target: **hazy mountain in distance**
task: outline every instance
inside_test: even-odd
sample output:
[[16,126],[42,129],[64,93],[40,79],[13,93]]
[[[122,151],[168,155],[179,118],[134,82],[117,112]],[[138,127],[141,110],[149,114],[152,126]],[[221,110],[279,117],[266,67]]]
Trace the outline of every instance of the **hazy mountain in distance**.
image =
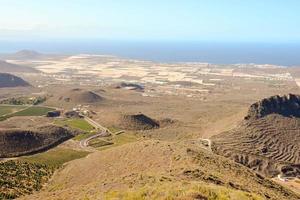
[[46,55],[36,51],[32,50],[23,50],[13,53],[4,53],[0,55],[0,59],[5,60],[29,60],[42,59],[47,57]]
[[22,50],[17,52],[13,54],[12,54],[15,58],[24,59],[33,59],[43,57],[43,54],[40,53],[32,50]]

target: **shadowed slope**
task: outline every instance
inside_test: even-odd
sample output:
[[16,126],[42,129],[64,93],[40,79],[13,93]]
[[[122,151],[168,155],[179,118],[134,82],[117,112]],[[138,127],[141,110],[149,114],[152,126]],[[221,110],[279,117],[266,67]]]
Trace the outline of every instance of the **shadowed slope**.
[[5,73],[0,73],[0,88],[9,87],[25,87],[30,86],[30,84],[22,79],[22,78],[15,76],[11,74]]
[[41,127],[33,130],[29,130],[14,129],[6,130],[4,129],[0,130],[0,157],[14,157],[22,155],[30,154],[45,150],[63,142],[68,139],[72,138],[73,136],[72,132],[64,128],[56,126],[52,126],[48,125],[49,126]]

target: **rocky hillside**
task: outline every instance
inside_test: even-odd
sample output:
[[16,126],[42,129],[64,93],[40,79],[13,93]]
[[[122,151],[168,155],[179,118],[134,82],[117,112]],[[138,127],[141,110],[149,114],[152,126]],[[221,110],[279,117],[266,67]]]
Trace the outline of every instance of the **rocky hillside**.
[[121,124],[119,125],[125,129],[132,130],[146,130],[155,128],[159,128],[159,123],[155,120],[143,114],[134,114],[132,115],[125,115],[121,117],[120,122]]
[[290,94],[286,96],[276,96],[265,99],[254,104],[250,107],[248,115],[244,121],[239,124],[239,126],[227,132],[222,133],[212,138],[213,144],[213,151],[219,154],[230,158],[237,162],[266,175],[272,177],[282,174],[285,176],[300,177],[300,123],[299,96]]
[[251,105],[249,109],[248,114],[245,118],[246,119],[254,119],[261,118],[267,115],[272,114],[279,114],[283,116],[292,117],[300,117],[300,95],[289,94],[288,95],[280,96],[278,95],[263,99],[262,100]]
[[11,130],[0,130],[0,157],[12,157],[24,155],[38,152],[52,147],[69,139],[73,137],[73,135],[71,131],[61,127],[50,125],[48,126],[40,127],[33,130],[9,129]]
[[30,84],[22,79],[22,78],[15,76],[11,74],[5,73],[0,73],[0,88],[9,87],[25,87],[30,86]]

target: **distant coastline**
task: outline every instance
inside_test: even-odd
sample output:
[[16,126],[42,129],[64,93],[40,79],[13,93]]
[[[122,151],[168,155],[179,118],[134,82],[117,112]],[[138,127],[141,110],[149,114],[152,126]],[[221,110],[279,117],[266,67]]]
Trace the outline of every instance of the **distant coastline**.
[[158,62],[201,62],[217,64],[231,64],[244,63],[269,64],[287,66],[300,66],[300,60],[299,56],[300,48],[300,43],[283,43],[279,44],[263,43],[219,43],[197,42],[139,42],[117,41],[49,41],[19,42],[0,41],[0,52],[2,53],[15,52],[24,49],[31,49],[46,53],[78,54],[82,53],[93,54],[107,54],[127,58],[155,61]]

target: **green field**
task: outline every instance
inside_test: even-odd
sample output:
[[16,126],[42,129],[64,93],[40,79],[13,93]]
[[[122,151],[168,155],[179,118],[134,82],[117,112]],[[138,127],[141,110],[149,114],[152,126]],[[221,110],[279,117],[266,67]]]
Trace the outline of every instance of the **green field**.
[[86,120],[82,119],[67,119],[65,120],[57,120],[56,119],[55,124],[62,126],[67,126],[71,128],[78,129],[84,132],[83,134],[80,134],[73,138],[75,140],[79,141],[87,138],[95,134],[96,134],[94,127],[87,122]]
[[56,109],[45,107],[37,106],[33,106],[19,112],[12,114],[12,116],[41,116],[46,115],[49,111],[53,111]]
[[80,134],[74,137],[73,140],[80,141],[89,137],[96,134],[96,132],[92,131],[91,132],[87,132],[82,134]]
[[101,147],[112,145],[115,144],[111,141],[109,141],[99,138],[97,138],[95,139],[91,141],[90,140],[89,146],[96,148]]
[[48,151],[30,156],[24,156],[19,159],[19,160],[24,161],[30,163],[38,164],[42,164],[53,167],[59,167],[63,165],[63,164],[72,160],[81,158],[86,156],[90,153],[83,151],[79,151],[71,149],[57,148]]
[[47,112],[55,110],[56,109],[46,107],[38,106],[33,106],[25,108],[27,107],[25,106],[15,106],[3,105],[1,106],[0,107],[0,121],[1,121],[5,120],[11,117],[18,116],[42,116],[47,114]]
[[58,120],[54,122],[58,125],[65,126],[70,126],[68,127],[79,129],[83,131],[89,132],[93,130],[94,129],[92,125],[91,125],[86,121],[83,119],[69,119],[65,120]]
[[[113,147],[119,146],[125,144],[137,141],[138,139],[138,137],[132,133],[122,133],[122,134],[111,136],[113,137],[108,137],[104,139],[114,144],[109,145],[107,144],[103,146],[98,147],[98,150],[102,150],[107,149]],[[89,143],[92,144],[93,144],[93,141],[93,140]],[[97,145],[98,144],[94,144],[96,147]],[[96,138],[95,140],[97,140]]]
[[113,126],[112,127],[108,127],[109,131],[112,133],[116,133],[120,131],[121,131],[123,130],[117,127]]
[[25,106],[16,106],[4,105],[0,105],[0,116],[6,115],[17,111],[26,108]]

